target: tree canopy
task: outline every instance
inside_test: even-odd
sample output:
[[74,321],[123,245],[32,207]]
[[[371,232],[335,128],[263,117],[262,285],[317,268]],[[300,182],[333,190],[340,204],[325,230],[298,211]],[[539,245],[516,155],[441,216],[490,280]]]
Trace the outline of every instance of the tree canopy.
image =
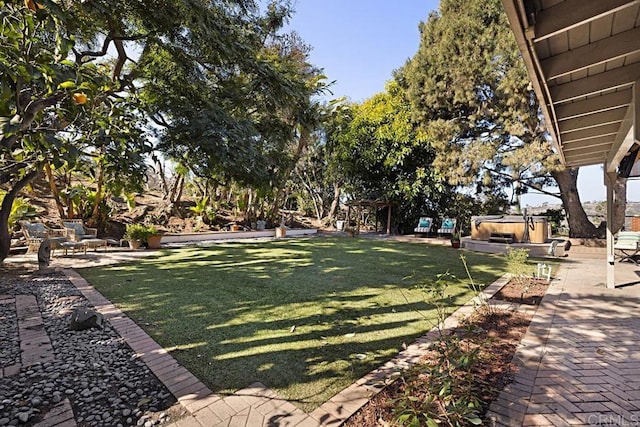
[[[564,170],[552,149],[530,80],[499,0],[442,0],[439,12],[433,12],[421,26],[421,40],[418,52],[401,71],[408,83],[408,93],[414,115],[435,150],[434,167],[453,184],[468,186],[480,197],[493,192],[495,188],[511,188],[515,204],[519,203],[519,195],[532,189],[561,198],[568,218],[572,235],[586,237],[599,234],[582,209],[576,188],[577,170]],[[555,185],[560,188],[558,193],[546,191],[547,185]]]
[[0,160],[0,184],[10,189],[0,210],[0,258],[5,258],[9,245],[6,217],[18,192],[46,166],[75,165],[83,154],[110,164],[112,180],[139,179],[144,168],[141,155],[153,148],[189,164],[194,172],[253,182],[262,181],[275,167],[269,161],[275,152],[299,133],[300,127],[314,110],[309,96],[323,86],[321,73],[306,62],[305,47],[295,36],[278,35],[278,31],[291,12],[287,4],[274,1],[263,11],[257,1],[244,0],[224,1],[88,1],[0,1],[0,18],[3,24],[0,35]]
[[409,61],[404,70],[415,117],[437,149],[435,166],[454,184],[477,186],[478,193],[494,181],[505,187],[514,181],[539,186],[546,182],[546,171],[559,166],[557,157],[553,155],[550,143],[545,137],[545,131],[540,121],[537,102],[499,1],[474,1],[446,0],[441,3],[440,12],[433,12],[425,23],[421,24],[421,42],[417,54]]

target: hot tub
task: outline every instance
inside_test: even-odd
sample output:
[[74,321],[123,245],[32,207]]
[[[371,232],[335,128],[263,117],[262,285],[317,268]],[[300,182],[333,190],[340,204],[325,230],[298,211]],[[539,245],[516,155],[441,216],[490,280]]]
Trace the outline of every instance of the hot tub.
[[514,234],[514,242],[522,243],[525,236],[525,230],[528,231],[528,243],[545,243],[549,237],[548,230],[547,218],[542,216],[527,216],[527,217],[512,215],[496,215],[492,216],[473,216],[471,219],[471,236],[472,240],[481,240],[488,241],[492,233]]

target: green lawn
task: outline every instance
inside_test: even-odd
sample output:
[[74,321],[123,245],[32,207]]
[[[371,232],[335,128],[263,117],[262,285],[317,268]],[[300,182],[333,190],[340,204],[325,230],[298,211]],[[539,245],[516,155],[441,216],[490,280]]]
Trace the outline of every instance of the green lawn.
[[[463,304],[473,296],[458,251],[445,247],[367,239],[318,238],[219,244],[211,246],[162,251],[157,257],[120,265],[80,270],[80,274],[133,319],[211,389],[220,393],[233,392],[259,380],[305,410],[311,410],[354,381],[395,355],[404,343],[409,344],[434,325],[423,317],[435,318],[435,310],[428,302],[429,294],[416,285],[429,286],[439,273],[449,272],[463,279],[447,288],[454,306]],[[466,257],[476,283],[490,284],[504,271],[504,257],[467,252]]]

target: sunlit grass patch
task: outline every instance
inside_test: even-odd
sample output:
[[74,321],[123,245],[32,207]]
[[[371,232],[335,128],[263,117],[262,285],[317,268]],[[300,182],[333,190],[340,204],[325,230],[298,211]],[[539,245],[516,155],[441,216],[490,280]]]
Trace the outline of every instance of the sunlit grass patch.
[[[457,251],[447,247],[364,239],[312,238],[308,239],[244,243],[231,243],[164,251],[156,257],[127,264],[81,270],[83,276],[140,325],[163,346],[170,349],[175,357],[215,392],[230,393],[259,381],[306,410],[311,410],[357,379],[394,356],[399,350],[432,327],[436,314],[427,294],[416,285],[428,287],[439,273],[449,272],[458,278],[447,288],[452,310],[468,301],[473,295]],[[498,256],[468,253],[466,257],[476,283],[489,284],[503,273],[504,259]]]

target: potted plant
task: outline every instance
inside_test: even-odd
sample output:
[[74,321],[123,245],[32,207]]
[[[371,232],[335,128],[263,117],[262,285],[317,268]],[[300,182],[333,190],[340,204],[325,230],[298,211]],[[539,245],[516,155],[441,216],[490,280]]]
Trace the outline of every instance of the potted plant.
[[143,224],[127,224],[125,233],[124,237],[129,243],[130,249],[139,249],[144,241],[145,243],[148,238],[153,232],[149,227]]
[[147,247],[150,249],[161,249],[161,240],[164,233],[158,229],[153,225],[148,225],[147,228],[148,235],[146,239]]
[[460,246],[461,236],[459,232],[454,230],[454,231],[451,235],[450,242],[451,240],[451,246],[454,248],[460,248]]

